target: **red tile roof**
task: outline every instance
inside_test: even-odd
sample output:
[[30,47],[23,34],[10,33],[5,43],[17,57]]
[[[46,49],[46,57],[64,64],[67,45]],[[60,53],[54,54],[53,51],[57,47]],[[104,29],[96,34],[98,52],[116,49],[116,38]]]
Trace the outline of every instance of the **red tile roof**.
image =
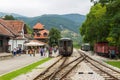
[[15,37],[18,37],[16,36],[21,37],[21,33],[20,33],[25,25],[24,26],[24,22],[19,20],[6,20],[0,19],[0,34],[3,35],[1,34],[6,35],[11,36],[11,35]]
[[42,23],[38,23],[32,28],[35,29],[44,29],[44,25],[40,24]]
[[4,26],[0,24],[0,35],[9,36],[13,36],[11,32],[7,30]]
[[12,32],[11,26],[7,23],[6,24],[5,20],[0,19],[0,24],[4,26],[4,28],[6,28],[8,30],[13,34],[16,34]]
[[24,22],[19,20],[5,20],[6,23],[12,27],[8,27],[11,28],[12,32],[15,32],[17,34],[15,35],[20,35],[20,33],[22,30],[24,26]]

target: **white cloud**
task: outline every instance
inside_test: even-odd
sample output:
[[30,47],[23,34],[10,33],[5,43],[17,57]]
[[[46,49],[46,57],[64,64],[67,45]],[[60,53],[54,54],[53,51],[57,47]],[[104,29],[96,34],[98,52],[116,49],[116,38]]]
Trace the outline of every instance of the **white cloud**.
[[14,13],[21,14],[27,16],[36,16],[44,14],[63,14],[72,13],[87,14],[89,11],[90,7],[92,4],[91,5],[90,0],[0,0],[0,10],[1,10],[0,12],[5,12]]

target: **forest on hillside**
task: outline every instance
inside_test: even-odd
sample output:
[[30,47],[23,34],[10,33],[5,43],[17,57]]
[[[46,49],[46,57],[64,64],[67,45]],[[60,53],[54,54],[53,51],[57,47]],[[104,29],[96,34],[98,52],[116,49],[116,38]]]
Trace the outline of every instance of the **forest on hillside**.
[[120,48],[120,0],[98,0],[100,1],[91,0],[94,4],[94,6],[92,6],[88,15],[87,16],[86,20],[82,25],[80,29],[80,32],[83,37],[83,41],[85,42],[89,42],[93,47],[94,43],[99,42],[107,42],[110,44],[108,45],[116,46]]
[[49,30],[53,27],[58,29],[61,30],[64,28],[69,29],[71,31],[75,31],[73,32],[79,33],[79,25],[80,27],[85,20],[85,16],[84,15],[76,14],[68,14],[64,15],[52,14],[46,14],[44,15],[43,15],[35,17],[30,18],[28,17],[16,17],[16,19],[21,20],[22,20],[28,24],[28,26],[29,24],[32,29],[34,25],[39,22],[44,25],[45,25],[45,28]]

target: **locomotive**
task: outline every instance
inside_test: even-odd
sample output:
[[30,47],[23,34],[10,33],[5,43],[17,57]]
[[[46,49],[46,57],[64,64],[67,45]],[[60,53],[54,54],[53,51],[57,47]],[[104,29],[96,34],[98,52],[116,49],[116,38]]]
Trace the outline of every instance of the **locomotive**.
[[70,56],[73,52],[73,41],[69,38],[61,38],[59,41],[59,54],[63,56]]

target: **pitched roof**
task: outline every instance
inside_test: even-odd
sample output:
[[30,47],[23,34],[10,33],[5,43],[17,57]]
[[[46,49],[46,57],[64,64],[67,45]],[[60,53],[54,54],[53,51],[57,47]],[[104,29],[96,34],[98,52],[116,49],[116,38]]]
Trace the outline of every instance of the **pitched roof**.
[[2,25],[0,23],[0,35],[9,36],[13,36],[13,34],[9,31]]
[[9,25],[7,26],[12,26],[8,28],[10,28],[10,30],[13,30],[11,31],[15,33],[15,35],[20,35],[20,33],[22,30],[24,26],[24,22],[19,20],[5,20],[5,22]]
[[6,28],[6,30],[10,31],[13,35],[17,33],[13,32],[12,33],[11,25],[9,25],[9,24],[4,21],[6,20],[0,19],[0,23],[3,27],[4,25],[4,28]]
[[44,29],[44,25],[40,24],[42,23],[38,23],[32,28],[35,29]]
[[[20,36],[20,32],[21,32],[24,26],[24,22],[19,20],[6,20],[0,19],[0,23],[1,27],[0,26],[1,32],[0,34],[11,35],[16,36]],[[4,29],[3,30],[3,28],[4,28]]]

